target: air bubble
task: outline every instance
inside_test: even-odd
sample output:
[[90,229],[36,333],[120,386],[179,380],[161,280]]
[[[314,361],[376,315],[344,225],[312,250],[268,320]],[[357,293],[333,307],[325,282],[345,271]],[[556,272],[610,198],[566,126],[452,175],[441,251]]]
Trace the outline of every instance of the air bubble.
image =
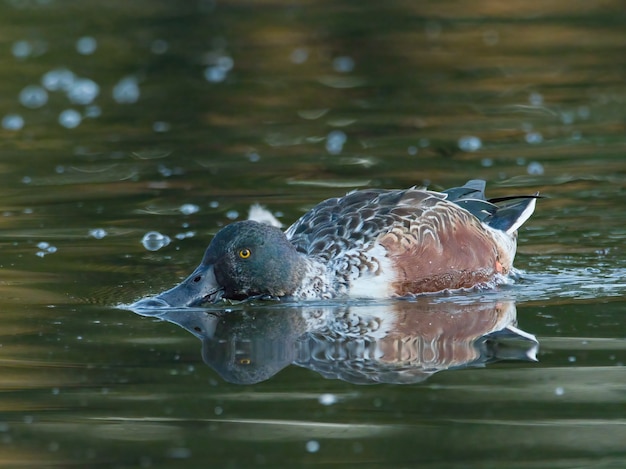
[[530,175],[543,175],[544,173],[544,169],[542,164],[538,162],[532,162],[528,164],[527,169],[527,173]]
[[343,131],[337,130],[333,130],[327,135],[326,142],[326,149],[328,153],[333,154],[338,154],[342,152],[343,146],[347,140],[347,136]]
[[153,123],[153,131],[159,133],[163,133],[167,132],[171,129],[171,125],[167,122],[159,121],[157,121]]
[[33,51],[33,47],[29,42],[24,40],[20,40],[15,42],[12,46],[12,53],[15,57],[20,59],[25,58],[31,55]]
[[96,105],[90,105],[85,108],[84,116],[88,118],[95,118],[99,117],[102,113],[102,111],[100,107]]
[[312,453],[319,451],[320,447],[320,445],[318,441],[314,440],[311,440],[306,443],[306,448],[307,452]]
[[179,207],[179,211],[183,214],[185,215],[189,215],[195,213],[197,213],[200,209],[201,208],[197,205],[193,204],[184,204]]
[[83,55],[89,55],[94,53],[97,48],[97,43],[96,39],[90,36],[85,36],[78,39],[76,43],[76,48],[77,52]]
[[51,91],[55,91],[66,90],[70,88],[73,83],[75,79],[74,73],[67,69],[63,68],[51,70],[44,74],[42,78],[42,84],[47,90]]
[[537,144],[542,142],[543,140],[542,134],[538,132],[530,132],[526,134],[525,139],[527,143],[532,144]]
[[475,136],[463,136],[458,141],[458,146],[462,151],[469,152],[474,152],[478,150],[482,147],[482,142],[480,138]]
[[107,236],[108,233],[104,229],[98,228],[97,229],[93,229],[89,231],[89,236],[90,236],[96,239],[101,239]]
[[204,76],[206,80],[212,83],[216,83],[224,81],[226,77],[227,72],[219,67],[215,66],[210,66],[205,69]]
[[291,62],[295,64],[301,64],[307,61],[308,59],[309,54],[307,50],[303,48],[298,48],[293,50],[290,56]]
[[152,251],[156,251],[170,244],[171,239],[167,236],[155,231],[150,231],[144,235],[141,242],[146,250]]
[[332,405],[338,402],[338,399],[336,395],[331,393],[324,393],[326,394],[321,394],[318,399],[318,400],[320,404],[328,406],[328,405]]
[[76,128],[82,122],[82,118],[79,112],[73,109],[69,109],[62,111],[59,115],[58,122],[64,127],[70,129]]
[[116,84],[113,89],[113,98],[117,103],[124,104],[129,104],[136,103],[139,99],[140,95],[140,91],[138,83],[136,78],[132,77],[125,77]]
[[6,130],[16,131],[22,129],[24,125],[24,119],[20,115],[16,114],[8,114],[3,117],[2,122],[2,128]]
[[100,89],[98,83],[86,78],[78,78],[69,87],[67,91],[67,95],[71,103],[75,104],[84,105],[90,104],[98,96]]
[[536,92],[532,92],[529,96],[529,101],[531,105],[535,106],[539,106],[543,104],[543,97],[540,93]]
[[158,55],[163,54],[168,50],[169,46],[168,42],[165,40],[161,39],[157,39],[152,42],[151,47],[151,52]]
[[353,71],[355,64],[354,59],[348,56],[342,56],[336,57],[333,61],[333,69],[337,72],[344,73],[348,73]]
[[19,100],[22,105],[29,108],[34,109],[39,108],[43,106],[47,103],[48,99],[48,95],[45,89],[38,85],[29,85],[22,89],[19,95]]

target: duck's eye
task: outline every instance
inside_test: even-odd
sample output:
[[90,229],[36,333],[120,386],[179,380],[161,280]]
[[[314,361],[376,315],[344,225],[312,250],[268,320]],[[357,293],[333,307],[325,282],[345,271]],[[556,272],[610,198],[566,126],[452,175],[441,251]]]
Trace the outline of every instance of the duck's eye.
[[249,258],[251,256],[251,252],[248,248],[244,248],[244,249],[239,250],[238,254],[240,258],[245,259]]

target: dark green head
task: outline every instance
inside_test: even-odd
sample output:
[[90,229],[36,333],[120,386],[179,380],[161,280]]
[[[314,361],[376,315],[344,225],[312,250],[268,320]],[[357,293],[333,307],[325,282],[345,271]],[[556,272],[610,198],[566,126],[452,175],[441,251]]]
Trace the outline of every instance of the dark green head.
[[194,272],[179,285],[150,299],[144,300],[154,302],[150,306],[192,306],[207,302],[214,302],[222,298],[239,300],[254,296],[265,295],[278,297],[287,296],[293,293],[302,280],[304,260],[278,228],[252,221],[240,221],[227,226],[218,232],[207,249],[202,262]]
[[257,295],[285,296],[290,294],[295,290],[302,278],[302,272],[299,268],[302,259],[280,229],[253,221],[243,221],[229,225],[217,233],[206,252],[202,264],[214,266],[214,271],[217,282],[223,289],[223,298],[242,299]]

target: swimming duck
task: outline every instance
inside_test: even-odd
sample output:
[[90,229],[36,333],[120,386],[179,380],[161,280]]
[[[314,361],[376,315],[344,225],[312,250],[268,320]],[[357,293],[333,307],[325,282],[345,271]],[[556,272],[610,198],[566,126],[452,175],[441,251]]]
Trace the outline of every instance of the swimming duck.
[[485,181],[472,179],[463,186],[438,192],[417,188],[402,190],[369,189],[353,191],[344,196],[325,200],[310,210],[284,232],[276,227],[250,220],[232,223],[218,232],[209,245],[200,264],[191,275],[175,287],[154,297],[144,299],[132,305],[137,308],[194,306],[226,299],[239,300],[255,297],[306,299],[322,299],[338,297],[371,298],[386,298],[494,285],[511,272],[516,249],[517,230],[533,213],[538,194],[485,199]]

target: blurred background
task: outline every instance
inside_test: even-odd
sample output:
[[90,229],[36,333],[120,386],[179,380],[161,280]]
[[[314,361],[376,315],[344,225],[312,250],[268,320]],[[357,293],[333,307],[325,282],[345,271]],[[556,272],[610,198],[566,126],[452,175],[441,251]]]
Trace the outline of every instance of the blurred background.
[[[625,467],[626,461],[625,301],[626,57],[626,12],[622,1],[385,1],[138,1],[0,0],[0,338],[0,464],[4,467],[146,467],[360,465],[368,467]],[[173,323],[138,316],[118,306],[171,286],[194,269],[212,235],[224,224],[246,217],[251,203],[262,203],[287,227],[317,202],[358,188],[427,185],[434,190],[460,185],[473,177],[487,180],[488,196],[543,193],[537,212],[521,231],[516,266],[524,271],[523,280],[503,294],[516,304],[519,325],[540,339],[539,363],[510,363],[439,373],[420,384],[361,386],[291,365],[266,382],[249,386],[230,384],[203,363],[198,339]]]

